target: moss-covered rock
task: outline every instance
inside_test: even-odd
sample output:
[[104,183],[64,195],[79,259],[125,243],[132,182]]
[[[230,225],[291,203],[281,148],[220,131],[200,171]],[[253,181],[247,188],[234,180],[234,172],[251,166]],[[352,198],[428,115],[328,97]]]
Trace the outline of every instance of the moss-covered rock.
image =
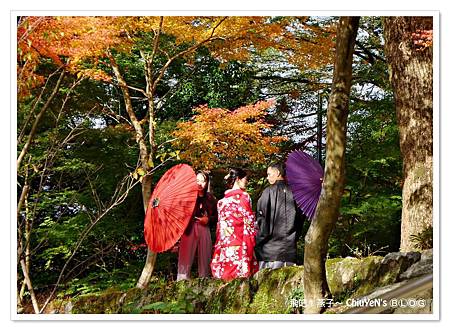
[[[215,279],[195,279],[176,282],[153,278],[146,289],[132,289],[125,292],[113,290],[101,293],[81,296],[59,306],[63,307],[54,311],[61,313],[121,313],[125,314],[140,313],[197,313],[220,314],[274,314],[301,313],[303,309],[293,304],[303,300],[303,266],[292,266],[273,270],[265,269],[260,271],[248,279],[237,279],[227,282]],[[373,256],[362,259],[352,258],[329,259],[326,263],[326,271],[328,283],[335,303],[366,294],[379,287],[385,286],[399,281],[401,275],[417,274],[407,269],[420,259],[420,253],[391,253],[384,257]],[[428,253],[422,261],[421,270],[429,270],[428,264],[433,262]]]
[[253,286],[252,279],[236,279],[227,283],[222,281],[217,288],[211,294],[211,296],[206,308],[206,312],[216,314],[241,314],[246,313],[249,305],[251,301],[253,292],[252,288]]
[[343,259],[331,259],[326,262],[327,279],[329,287],[334,299],[333,302],[338,302],[346,298],[359,291],[360,288],[365,288],[364,291],[373,284],[366,281],[372,278],[372,275],[375,275],[383,258],[376,256],[371,256],[363,259],[360,259],[348,257]]
[[92,314],[113,313],[118,313],[121,299],[125,294],[119,291],[110,290],[99,294],[95,294],[85,295],[79,296],[73,304],[72,313]]
[[300,289],[303,290],[303,286],[302,282],[303,276],[303,266],[291,266],[273,270],[264,269],[258,272],[254,277],[256,281],[256,290],[254,294],[253,299],[249,307],[248,313],[271,314],[289,313],[292,309],[290,301],[293,291]]

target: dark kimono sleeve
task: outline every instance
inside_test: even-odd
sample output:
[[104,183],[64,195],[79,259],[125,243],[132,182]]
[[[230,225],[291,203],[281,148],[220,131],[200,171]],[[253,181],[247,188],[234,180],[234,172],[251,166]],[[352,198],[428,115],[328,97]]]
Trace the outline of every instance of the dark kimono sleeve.
[[215,226],[217,222],[218,217],[217,204],[217,200],[212,194],[208,193],[207,194],[206,204],[209,221],[207,222],[212,230]]
[[258,229],[259,229],[258,234],[256,238],[256,242],[257,246],[262,246],[270,239],[272,231],[272,225],[270,221],[271,209],[270,193],[270,189],[266,189],[261,196],[257,203],[257,216],[256,214]]

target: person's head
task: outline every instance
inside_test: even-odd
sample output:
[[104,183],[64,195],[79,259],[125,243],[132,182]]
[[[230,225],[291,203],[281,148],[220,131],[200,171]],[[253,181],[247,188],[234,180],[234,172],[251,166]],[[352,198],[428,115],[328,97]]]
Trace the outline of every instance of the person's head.
[[196,174],[196,179],[198,187],[199,193],[201,195],[205,195],[208,190],[209,186],[209,176],[206,172],[202,171],[198,171]]
[[248,180],[246,172],[242,169],[238,168],[231,168],[228,173],[224,178],[226,183],[226,186],[228,189],[233,188],[239,188],[243,190],[245,190],[246,187],[248,183]]
[[285,168],[283,163],[279,162],[275,162],[275,163],[270,164],[267,169],[267,178],[270,184],[274,184],[277,180],[284,180],[285,174]]

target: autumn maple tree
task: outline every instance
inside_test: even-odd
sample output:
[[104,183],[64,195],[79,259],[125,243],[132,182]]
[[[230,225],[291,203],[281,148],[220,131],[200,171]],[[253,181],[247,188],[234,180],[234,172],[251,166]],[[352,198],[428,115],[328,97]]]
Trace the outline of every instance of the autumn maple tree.
[[245,167],[264,164],[267,156],[277,153],[279,149],[277,144],[285,139],[284,137],[264,135],[270,125],[263,121],[267,108],[273,105],[274,101],[261,101],[251,105],[244,106],[232,111],[220,108],[208,108],[205,104],[193,110],[197,113],[191,121],[179,123],[174,135],[177,139],[173,144],[177,149],[181,150],[180,157],[190,163],[195,167],[209,170],[215,167],[226,167],[231,165]]

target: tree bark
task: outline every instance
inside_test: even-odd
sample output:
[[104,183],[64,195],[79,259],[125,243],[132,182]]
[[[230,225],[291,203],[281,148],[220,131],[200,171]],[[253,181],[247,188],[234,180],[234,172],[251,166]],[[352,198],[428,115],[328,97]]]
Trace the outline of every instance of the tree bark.
[[[35,313],[38,314],[40,313],[39,305],[32,284],[29,267],[30,265],[30,246],[31,224],[30,226],[28,207],[27,201],[28,185],[26,185],[27,189],[24,188],[25,193],[23,193],[21,197],[22,203],[24,203],[26,207],[25,214],[25,226],[24,224],[25,235],[22,240],[22,233],[20,227],[18,230],[18,257],[22,271],[25,283],[29,291],[32,304]],[[22,289],[19,295],[18,301],[21,302],[23,293]]]
[[20,263],[25,281],[26,284],[30,293],[30,295],[33,307],[35,314],[40,314],[39,304],[38,303],[35,294],[32,284],[31,280],[27,271],[26,263],[24,259],[20,259]]
[[[153,160],[153,148],[154,142],[150,141],[150,151],[147,147],[145,140],[144,130],[140,122],[137,118],[132,106],[131,98],[128,87],[112,54],[109,55],[111,66],[117,79],[123,95],[127,112],[136,133],[136,141],[139,147],[141,167],[147,173],[152,169],[151,164]],[[136,286],[140,288],[145,288],[149,281],[153,271],[156,260],[156,253],[148,249],[145,265]],[[144,209],[145,213],[147,206],[151,193],[151,176],[145,175],[142,181],[142,194]],[[153,126],[153,117],[152,117],[149,126]],[[151,134],[150,140],[153,140],[153,134]]]
[[424,38],[423,32],[433,30],[433,17],[385,17],[383,21],[384,29],[386,57],[389,65],[390,79],[394,92],[395,103],[400,139],[400,148],[403,160],[403,178],[401,234],[400,251],[410,251],[415,249],[411,237],[432,226],[433,220],[433,81],[433,50],[431,45],[425,45],[419,40]]
[[349,98],[352,76],[352,60],[359,21],[359,17],[340,17],[337,33],[336,50],[332,88],[327,111],[327,137],[325,171],[322,190],[315,214],[305,238],[304,275],[305,313],[320,313],[324,311],[324,300],[332,297],[326,278],[325,264],[328,248],[328,240],[339,214],[339,208],[344,186],[345,166],[344,162]]

